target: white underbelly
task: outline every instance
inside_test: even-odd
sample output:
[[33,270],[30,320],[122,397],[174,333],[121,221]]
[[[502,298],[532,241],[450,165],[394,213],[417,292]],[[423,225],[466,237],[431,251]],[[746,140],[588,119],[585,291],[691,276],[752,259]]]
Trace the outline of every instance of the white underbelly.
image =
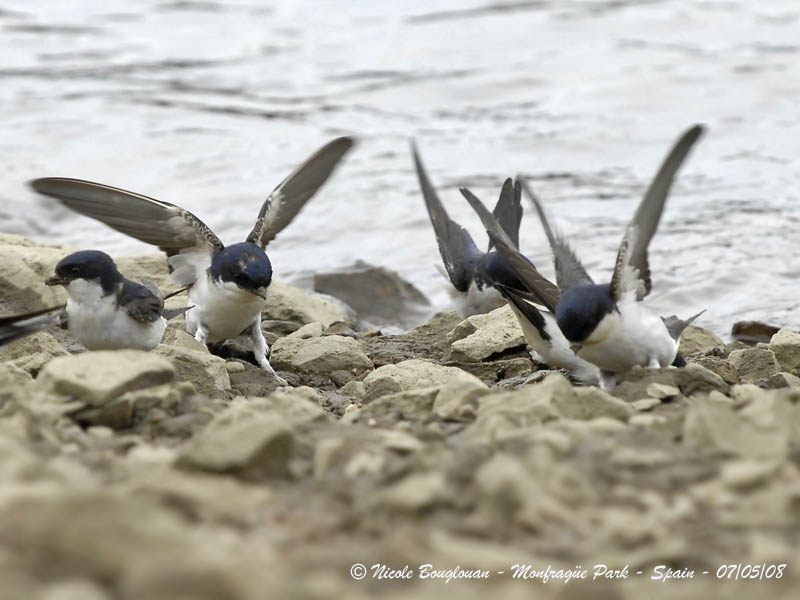
[[207,334],[207,341],[215,342],[238,337],[258,318],[266,303],[264,298],[240,289],[232,284],[214,284],[206,277],[198,280],[189,292],[187,305],[194,306],[186,312],[187,331],[194,335],[201,323]]
[[448,283],[447,290],[452,300],[453,307],[459,315],[463,318],[478,314],[484,314],[501,307],[505,304],[505,301],[497,290],[490,286],[486,286],[480,291],[473,281],[471,283],[466,293],[458,291]]
[[144,323],[134,320],[122,309],[117,309],[115,300],[111,295],[90,304],[78,304],[71,300],[67,300],[68,329],[74,338],[89,350],[134,349],[151,350],[161,342],[166,326],[166,320],[162,317],[151,323]]
[[601,340],[593,340],[591,335],[578,352],[580,357],[596,365],[602,370],[620,373],[624,373],[636,366],[670,366],[674,360],[678,349],[678,343],[672,339],[662,319],[639,302],[628,300],[619,303],[619,312],[606,316],[612,322],[599,325],[598,330],[605,328],[607,333]]
[[598,368],[579,357],[572,350],[568,341],[557,325],[555,317],[549,311],[540,311],[546,323],[545,330],[550,336],[550,340],[544,340],[536,327],[529,322],[512,303],[508,303],[520,324],[528,344],[544,363],[555,368],[568,370],[576,380],[589,384],[595,384],[599,382],[599,372]]

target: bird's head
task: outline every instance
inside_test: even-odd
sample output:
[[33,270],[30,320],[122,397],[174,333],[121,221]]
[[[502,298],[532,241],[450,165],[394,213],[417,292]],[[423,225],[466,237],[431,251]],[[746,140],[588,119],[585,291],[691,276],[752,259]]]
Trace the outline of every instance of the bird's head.
[[618,313],[618,309],[610,293],[609,285],[584,284],[572,287],[563,292],[560,298],[555,312],[557,323],[560,329],[570,343],[573,350],[577,351],[582,344],[599,341],[607,335],[604,324],[608,324],[607,316]]
[[272,268],[269,259],[264,251],[258,245],[248,242],[243,242],[226,247],[215,256],[209,271],[212,278],[216,281],[235,284],[238,288],[266,299],[267,289],[272,279]]
[[49,286],[63,285],[69,288],[73,282],[84,281],[100,285],[104,293],[108,293],[122,280],[122,276],[119,272],[113,259],[104,252],[92,250],[75,252],[63,258],[55,267],[55,273],[45,280],[45,284]]

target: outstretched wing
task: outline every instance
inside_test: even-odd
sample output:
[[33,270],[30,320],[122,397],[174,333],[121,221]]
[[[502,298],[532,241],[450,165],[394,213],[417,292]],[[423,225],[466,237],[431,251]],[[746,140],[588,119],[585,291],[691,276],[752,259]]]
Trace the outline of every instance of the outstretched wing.
[[20,338],[40,330],[55,322],[58,313],[63,309],[63,305],[61,306],[48,308],[27,313],[8,316],[0,318],[0,347],[4,346]]
[[705,127],[696,125],[689,129],[680,137],[667,156],[649,187],[625,233],[619,249],[611,282],[611,295],[617,302],[625,292],[636,292],[636,298],[640,300],[649,294],[652,285],[648,259],[648,246],[657,228],[664,206],[675,176],[695,143],[703,133]]
[[544,209],[543,205],[526,180],[519,178],[539,217],[548,239],[552,252],[556,274],[557,285],[562,291],[579,284],[593,282],[565,238],[559,233],[554,233],[551,228]]
[[105,185],[82,180],[66,178],[40,178],[30,182],[31,187],[38,192],[55,198],[71,209],[102,222],[114,229],[146,243],[156,245],[168,255],[174,281],[180,285],[188,285],[194,282],[198,274],[210,266],[213,255],[223,249],[223,244],[207,225],[190,212],[178,206],[135,193]]
[[461,192],[478,215],[486,229],[488,234],[501,256],[527,289],[531,293],[550,311],[554,313],[559,297],[559,289],[537,271],[531,262],[515,249],[511,240],[499,224],[493,214],[489,212],[480,200],[466,188],[461,188]]
[[411,142],[411,148],[417,174],[427,209],[436,237],[441,257],[450,280],[454,287],[461,292],[467,292],[472,280],[472,261],[481,254],[468,232],[449,217],[429,179],[415,144]]
[[262,205],[255,224],[246,241],[254,243],[263,248],[294,219],[306,203],[328,179],[342,158],[354,145],[354,139],[349,137],[340,137],[330,142],[317,151],[298,167],[277,186]]
[[[493,213],[498,222],[513,243],[515,248],[519,248],[519,231],[523,212],[521,202],[521,187],[518,180],[515,184],[511,178],[507,178],[504,183],[497,203],[494,208]],[[493,245],[490,239],[487,252],[492,250]]]

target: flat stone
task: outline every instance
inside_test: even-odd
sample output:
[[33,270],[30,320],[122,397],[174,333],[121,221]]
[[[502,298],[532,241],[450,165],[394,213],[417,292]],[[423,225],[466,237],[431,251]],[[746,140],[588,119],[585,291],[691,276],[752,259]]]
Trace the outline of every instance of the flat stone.
[[168,359],[176,369],[178,380],[192,383],[198,392],[208,394],[232,389],[225,359],[212,355],[206,350],[199,351],[191,350],[176,346],[170,346],[161,343],[153,352],[157,355]]
[[176,371],[172,364],[164,358],[153,353],[135,350],[122,350],[118,351],[98,351],[57,357],[50,361],[40,372],[37,381],[46,392],[79,400],[91,406],[100,406],[123,393],[169,382],[175,379]]
[[354,326],[357,320],[354,313],[341,303],[331,298],[312,294],[298,288],[274,280],[270,285],[268,299],[264,312],[266,318],[275,320],[290,321],[302,324],[317,322],[321,323],[323,327],[327,327],[336,322],[340,321]]
[[769,347],[774,353],[776,359],[780,365],[780,370],[788,372],[796,375],[800,375],[800,333],[784,328],[773,335],[769,343]]
[[442,386],[455,379],[480,382],[476,377],[457,368],[443,366],[427,361],[416,359],[411,359],[395,364],[382,366],[371,373],[364,379],[365,393],[364,400],[368,402],[382,396],[399,392],[436,386]]
[[515,347],[524,347],[526,343],[522,330],[517,319],[511,309],[507,306],[503,306],[488,313],[470,316],[454,328],[448,337],[450,348],[446,357],[448,361],[465,362],[479,362],[491,356]]
[[303,337],[294,334],[279,339],[273,344],[270,361],[274,368],[288,371],[319,375],[328,375],[336,371],[346,371],[354,375],[360,375],[373,369],[373,365],[357,341],[349,337],[335,335],[316,337]]

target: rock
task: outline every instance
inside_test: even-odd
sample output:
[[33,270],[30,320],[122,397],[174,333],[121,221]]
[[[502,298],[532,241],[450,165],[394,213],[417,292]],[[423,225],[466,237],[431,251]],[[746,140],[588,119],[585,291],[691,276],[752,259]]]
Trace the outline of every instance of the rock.
[[760,459],[783,459],[787,454],[789,437],[786,424],[782,424],[771,411],[766,418],[759,418],[754,414],[738,413],[729,401],[722,401],[710,396],[706,398],[696,398],[689,408],[684,425],[683,438],[684,444],[707,455],[718,454]]
[[180,328],[168,326],[161,343],[171,346],[187,350],[204,353],[208,353],[207,346],[197,340],[185,330],[182,324]]
[[29,396],[33,385],[33,378],[26,372],[12,364],[0,362],[0,410],[8,401],[22,401]]
[[302,329],[294,334],[278,339],[273,346],[270,359],[273,368],[289,371],[318,375],[328,375],[336,371],[346,371],[356,376],[372,370],[373,365],[356,340],[342,336],[302,337],[297,335]]
[[758,381],[768,379],[779,372],[781,368],[773,351],[763,348],[750,348],[742,350],[736,350],[731,352],[728,357],[728,361],[735,367],[741,383],[754,383]]
[[713,356],[701,356],[692,359],[692,364],[697,364],[713,372],[721,377],[726,384],[730,385],[734,385],[739,383],[739,377],[735,368],[725,359]]
[[779,463],[771,461],[743,460],[730,461],[723,465],[720,477],[722,484],[737,491],[753,489],[762,485],[775,475],[778,469]]
[[429,509],[434,506],[452,504],[452,492],[448,487],[444,475],[440,472],[436,471],[422,474],[414,474],[404,478],[397,483],[379,492],[373,502],[375,508],[389,509],[395,511],[417,513],[425,509]]
[[341,422],[350,423],[361,422],[384,426],[389,426],[401,421],[417,421],[427,418],[430,414],[440,389],[439,385],[384,395],[356,410],[346,410]]
[[449,382],[439,389],[433,405],[433,412],[446,420],[461,421],[471,421],[476,417],[478,404],[481,397],[489,393],[488,387],[482,382],[459,378]]
[[631,405],[635,410],[643,412],[651,410],[661,404],[661,398],[650,397],[649,398],[645,398],[631,402]]
[[449,335],[450,349],[446,357],[447,360],[462,362],[479,362],[491,356],[512,348],[525,346],[526,342],[521,328],[517,319],[511,309],[507,306],[503,306],[488,313],[470,316],[455,327]]
[[770,340],[769,347],[774,353],[776,359],[780,365],[781,370],[800,376],[800,333],[784,328],[775,333]]
[[323,332],[323,327],[321,323],[317,322],[313,322],[302,326],[295,331],[285,336],[288,338],[306,339],[320,337]]
[[230,420],[223,414],[216,417],[181,449],[176,465],[183,468],[191,468],[220,473],[229,473],[248,480],[257,480],[267,477],[286,477],[289,472],[289,462],[295,442],[295,435],[287,421],[278,415],[266,413],[256,415],[251,413],[247,419]]
[[577,399],[572,387],[562,374],[554,373],[538,384],[524,386],[513,391],[487,394],[479,398],[478,412],[475,422],[466,429],[469,437],[494,439],[514,430],[540,425],[545,421],[557,418],[561,415],[554,405],[554,398],[562,395],[564,404]]
[[321,398],[318,392],[311,387],[301,386],[301,387],[277,389],[266,397],[250,398],[237,398],[231,403],[243,402],[242,410],[270,414],[277,414],[291,424],[302,424],[314,421],[323,421],[328,420],[325,411],[320,407]]
[[335,322],[340,321],[354,326],[357,320],[351,310],[330,299],[312,295],[300,289],[274,280],[270,286],[267,304],[263,314],[268,319],[287,321],[291,321],[302,324],[318,322],[327,327]]
[[446,367],[422,360],[413,359],[390,365],[386,365],[375,370],[364,379],[365,393],[364,400],[368,402],[385,395],[405,391],[443,385],[456,379],[466,380],[481,383],[476,377],[454,367]]
[[500,381],[509,380],[517,378],[524,380],[532,373],[536,365],[529,356],[525,357],[520,357],[500,359],[489,362],[447,362],[445,366],[451,366],[459,368],[474,375],[487,384],[493,384]]
[[227,390],[231,388],[230,380],[226,366],[226,360],[210,354],[207,350],[201,351],[190,350],[176,346],[169,346],[161,343],[153,352],[154,354],[168,359],[175,368],[178,380],[191,382],[199,393],[208,394]]
[[768,378],[769,387],[774,389],[796,387],[800,387],[800,378],[790,373],[780,372]]
[[762,342],[768,342],[781,328],[774,326],[754,321],[741,321],[735,323],[732,328],[732,336],[734,340],[751,344]]
[[79,400],[90,406],[101,406],[124,393],[170,382],[175,379],[176,371],[169,361],[153,353],[135,350],[121,350],[119,351],[98,351],[57,357],[50,361],[40,372],[37,381],[46,392]]
[[244,373],[246,369],[243,363],[235,361],[227,361],[225,366],[227,371],[229,375],[232,374]]
[[43,331],[39,331],[15,341],[0,350],[0,358],[9,361],[35,377],[41,368],[54,357],[66,355],[68,351],[51,335]]
[[355,310],[360,319],[379,325],[396,325],[402,327],[409,327],[419,322],[424,314],[428,313],[430,304],[427,298],[414,286],[400,277],[396,272],[370,265],[362,261],[357,261],[354,265],[336,272],[314,274],[314,290],[340,299]]
[[685,357],[697,353],[706,354],[724,348],[724,342],[714,333],[707,329],[693,325],[689,325],[683,332],[680,339],[679,352]]
[[[635,411],[629,404],[596,387],[591,386],[587,387],[577,387],[573,389],[574,399],[567,392],[554,393],[552,401],[555,408],[563,417],[571,419],[586,420],[604,417],[608,417],[622,421],[626,421]],[[546,384],[548,380],[554,377],[564,377],[559,374],[548,377],[542,385]]]
[[659,400],[672,398],[680,395],[680,391],[677,387],[660,383],[654,382],[649,384],[646,390],[648,396]]
[[699,364],[689,363],[684,368],[674,369],[668,369],[674,372],[674,385],[678,387],[683,395],[687,396],[693,396],[699,394],[707,394],[713,391],[718,391],[724,394],[728,393],[730,387],[720,376]]
[[66,293],[61,286],[44,286],[44,280],[52,273],[57,262],[67,255],[74,251],[74,249],[58,245],[40,245],[25,237],[11,234],[0,234],[0,314],[6,315],[15,314],[62,305],[66,300]]

